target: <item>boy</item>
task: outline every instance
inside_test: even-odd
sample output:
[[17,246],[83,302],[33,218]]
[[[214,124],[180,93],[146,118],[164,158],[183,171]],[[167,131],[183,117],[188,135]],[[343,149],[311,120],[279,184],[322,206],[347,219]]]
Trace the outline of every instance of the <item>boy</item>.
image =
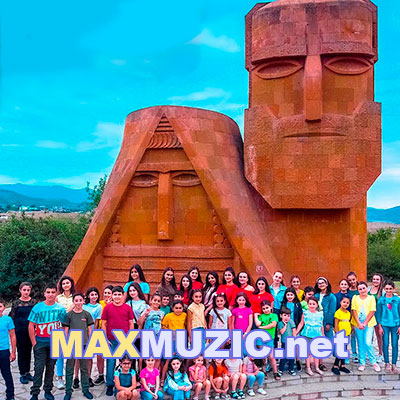
[[[2,315],[5,309],[5,304],[4,300],[0,299],[0,370],[5,382],[6,386],[6,400],[14,400],[14,385],[12,376],[11,372],[10,363],[16,359],[16,340],[15,329],[14,324],[12,318],[6,315]],[[11,354],[10,351],[10,341],[11,343]]]
[[[111,330],[123,330],[126,334],[129,330],[134,329],[134,322],[133,324],[134,317],[132,309],[128,304],[124,303],[124,294],[122,286],[115,286],[112,290],[112,302],[106,305],[102,314],[102,327],[105,332],[110,343],[110,348],[113,353],[118,344]],[[106,384],[107,388],[106,393],[107,396],[113,396],[114,382],[114,373],[116,361],[115,359],[108,359],[106,367]]]
[[[83,310],[84,296],[82,293],[75,293],[73,296],[73,308],[67,315],[63,324],[66,336],[68,336],[69,330],[83,330],[83,343],[85,347],[91,334],[92,328],[94,323],[91,315],[88,311]],[[89,399],[93,399],[93,395],[89,392],[88,360],[84,359],[77,360],[71,358],[66,361],[66,395],[64,396],[64,400],[70,400],[72,395],[72,382],[75,362],[78,362],[80,366],[81,376],[81,381],[83,396]]]
[[[281,344],[283,349],[285,349],[286,338],[290,336],[295,336],[296,328],[294,321],[291,318],[291,310],[282,306],[280,314],[281,321],[278,322],[278,329],[281,336]],[[282,375],[286,364],[288,361],[288,371],[290,375],[294,376],[297,374],[294,368],[294,359],[281,358],[279,365],[279,374]]]
[[65,307],[55,302],[57,290],[56,284],[50,283],[46,285],[44,293],[45,301],[35,305],[31,311],[28,318],[29,322],[28,330],[34,353],[34,375],[33,384],[31,388],[31,400],[38,400],[38,397],[42,383],[44,369],[46,368],[44,383],[43,388],[45,392],[44,396],[46,400],[55,400],[51,392],[53,385],[54,367],[57,360],[50,357],[50,334],[53,329],[61,329],[61,321],[63,321],[66,315]]

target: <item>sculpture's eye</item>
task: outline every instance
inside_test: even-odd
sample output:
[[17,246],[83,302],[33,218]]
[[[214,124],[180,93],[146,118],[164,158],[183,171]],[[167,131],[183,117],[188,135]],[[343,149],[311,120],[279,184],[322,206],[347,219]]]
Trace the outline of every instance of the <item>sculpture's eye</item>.
[[131,182],[131,185],[137,187],[148,187],[157,186],[158,182],[158,174],[154,173],[137,173],[133,178]]
[[198,177],[195,173],[187,172],[181,173],[183,172],[179,172],[172,176],[172,178],[173,184],[177,186],[195,186],[200,184],[201,183],[199,178]]
[[335,73],[343,75],[356,75],[364,73],[369,70],[372,66],[372,62],[366,58],[360,57],[348,57],[335,57],[327,60],[324,64],[325,67]]
[[303,63],[298,60],[290,59],[284,59],[280,60],[276,60],[267,62],[260,65],[256,67],[254,71],[256,75],[263,79],[274,79],[286,77],[291,75],[298,71],[303,67]]

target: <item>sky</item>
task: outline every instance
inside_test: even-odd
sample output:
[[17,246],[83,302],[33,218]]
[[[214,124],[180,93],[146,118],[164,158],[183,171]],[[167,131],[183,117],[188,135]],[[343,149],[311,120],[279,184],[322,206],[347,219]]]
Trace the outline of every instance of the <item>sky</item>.
[[[117,0],[112,1],[96,0],[58,2],[43,0],[36,2],[23,0],[6,2],[2,6],[1,24],[0,147],[0,183],[59,184],[74,188],[85,188],[87,180],[93,185],[103,176],[110,173],[121,145],[124,121],[128,113],[149,106],[165,104],[183,105],[209,109],[227,114],[235,120],[243,133],[243,115],[248,99],[248,75],[244,65],[244,16],[257,2],[244,0],[157,1]],[[400,140],[397,129],[400,124],[400,115],[396,97],[400,91],[400,42],[398,38],[400,2],[374,0],[378,7],[379,60],[375,67],[376,101],[382,102],[383,140],[383,172],[368,193],[368,206],[386,208],[400,205]]]

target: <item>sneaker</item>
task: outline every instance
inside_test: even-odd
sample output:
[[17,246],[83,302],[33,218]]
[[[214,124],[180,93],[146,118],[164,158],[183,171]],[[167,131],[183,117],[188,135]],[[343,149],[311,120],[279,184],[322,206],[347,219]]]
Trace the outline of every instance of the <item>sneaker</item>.
[[365,366],[366,365],[362,364],[358,367],[358,371],[363,372],[365,370]]
[[29,381],[33,382],[34,379],[32,375],[28,372],[26,375],[25,373],[25,375]]
[[297,360],[296,362],[296,366],[298,372],[299,370],[299,373],[302,369],[302,365],[300,360]]
[[381,369],[378,363],[374,363],[376,364],[373,364],[373,367],[376,372],[380,372],[381,370]]
[[72,395],[69,393],[65,394],[65,395],[63,400],[71,400]]
[[359,363],[359,358],[357,354],[352,354],[352,362],[355,363]]
[[339,372],[342,372],[348,374],[352,372],[347,368],[342,366],[339,370],[341,371]]
[[30,400],[38,400],[38,395],[31,395],[31,396]]
[[383,356],[379,354],[376,356],[376,362],[378,363],[382,363],[383,361]]
[[248,395],[252,397],[256,396],[255,395],[255,393],[253,389],[249,389],[247,392]]
[[94,384],[92,378],[89,378],[89,387],[92,387],[90,388],[94,387]]
[[258,393],[262,395],[266,395],[268,393],[261,387],[257,389],[257,393]]
[[288,371],[289,375],[294,376],[298,375],[296,374],[298,373],[294,370],[290,370]]
[[44,394],[44,398],[47,400],[55,400],[54,395],[50,392],[45,392]]
[[214,397],[215,400],[220,400],[220,395],[218,394],[217,393]]
[[226,394],[221,394],[221,399],[224,400],[229,399],[229,396]]
[[92,393],[91,392],[87,390],[88,391],[84,391],[83,394],[84,397],[90,400],[94,398]]
[[237,392],[240,399],[245,399],[246,396],[245,395],[243,391],[244,390],[239,389]]
[[58,377],[57,380],[57,389],[61,390],[65,389],[65,385],[63,380],[62,377]]
[[345,364],[348,365],[350,364],[350,359],[346,358],[348,359],[345,359]]
[[234,399],[238,399],[239,397],[237,392],[236,391],[232,391],[231,394],[231,398]]
[[73,387],[74,389],[78,389],[79,387],[79,385],[80,383],[78,378],[74,378],[73,383]]
[[326,371],[329,369],[323,364],[322,363],[319,367],[320,370],[325,372]]
[[267,373],[271,371],[271,365],[268,363],[265,367],[265,372]]
[[113,386],[107,386],[106,393],[107,396],[113,396],[114,388]]
[[281,376],[283,375],[283,371],[279,370],[278,371],[277,373]]
[[23,384],[28,384],[30,382],[27,376],[25,375],[21,375],[20,378],[20,383]]
[[332,370],[333,374],[338,375],[340,375],[340,370],[337,366],[333,366],[335,367],[332,367],[331,372]]
[[104,375],[99,375],[97,379],[94,381],[94,385],[97,386],[102,385],[100,384],[104,384],[105,380],[104,379]]

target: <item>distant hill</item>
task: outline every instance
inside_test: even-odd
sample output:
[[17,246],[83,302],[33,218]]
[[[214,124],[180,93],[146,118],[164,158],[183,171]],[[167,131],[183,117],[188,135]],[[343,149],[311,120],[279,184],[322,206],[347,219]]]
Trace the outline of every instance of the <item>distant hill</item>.
[[367,221],[370,222],[384,222],[389,223],[400,224],[400,206],[398,206],[388,209],[378,209],[370,207],[367,208]]

